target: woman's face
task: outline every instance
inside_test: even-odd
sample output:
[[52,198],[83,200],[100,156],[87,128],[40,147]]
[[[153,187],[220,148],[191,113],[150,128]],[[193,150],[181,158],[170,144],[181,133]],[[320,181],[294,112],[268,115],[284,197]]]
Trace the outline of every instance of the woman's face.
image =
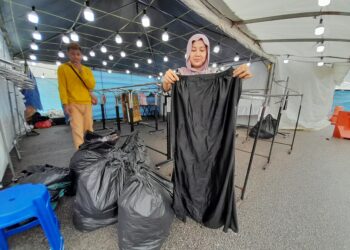
[[201,40],[195,41],[192,44],[192,48],[189,59],[192,67],[195,68],[201,68],[206,61],[207,55],[207,48],[203,41],[203,40],[199,39]]

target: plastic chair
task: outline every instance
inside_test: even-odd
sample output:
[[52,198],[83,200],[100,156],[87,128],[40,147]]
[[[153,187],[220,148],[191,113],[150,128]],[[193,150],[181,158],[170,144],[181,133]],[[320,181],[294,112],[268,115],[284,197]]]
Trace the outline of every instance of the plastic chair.
[[1,203],[0,208],[0,250],[8,250],[7,238],[13,235],[24,231],[40,224],[50,244],[51,249],[56,250],[64,249],[64,241],[59,229],[59,223],[50,205],[50,196],[45,185],[39,184],[22,184],[24,185],[19,185],[0,191],[0,199]]
[[338,114],[337,121],[334,128],[333,137],[338,138],[345,138],[350,139],[350,112],[340,111]]
[[339,112],[344,110],[344,107],[342,106],[336,106],[334,109],[333,115],[332,116],[329,121],[330,121],[332,125],[335,125],[337,123],[337,119]]

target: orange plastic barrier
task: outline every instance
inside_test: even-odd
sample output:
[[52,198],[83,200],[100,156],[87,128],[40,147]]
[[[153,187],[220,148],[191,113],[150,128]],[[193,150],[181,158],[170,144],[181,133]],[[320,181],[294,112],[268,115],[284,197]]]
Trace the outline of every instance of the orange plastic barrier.
[[339,111],[333,134],[333,137],[338,138],[343,138],[350,139],[350,112],[343,111]]
[[344,107],[342,106],[336,106],[334,109],[334,111],[332,117],[330,119],[331,124],[334,125],[337,123],[337,119],[339,112],[344,110]]

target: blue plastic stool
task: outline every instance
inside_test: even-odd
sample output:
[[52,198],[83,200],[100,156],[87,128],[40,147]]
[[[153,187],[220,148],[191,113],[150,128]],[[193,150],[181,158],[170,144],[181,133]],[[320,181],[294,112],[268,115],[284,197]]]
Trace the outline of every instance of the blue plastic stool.
[[[24,231],[40,224],[47,238],[52,250],[60,250],[64,249],[64,241],[59,229],[59,223],[50,205],[50,195],[45,185],[39,184],[22,184],[24,185],[19,185],[0,191],[0,250],[8,250],[7,238],[13,235]],[[33,217],[33,220],[25,224],[14,227],[12,226],[24,222]]]

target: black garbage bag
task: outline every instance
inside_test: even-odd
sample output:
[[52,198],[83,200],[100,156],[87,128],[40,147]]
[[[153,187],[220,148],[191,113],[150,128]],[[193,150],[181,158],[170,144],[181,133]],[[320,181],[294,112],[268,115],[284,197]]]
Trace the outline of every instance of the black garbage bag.
[[64,168],[53,166],[47,164],[45,165],[36,165],[30,166],[21,172],[20,178],[18,180],[17,184],[31,183],[36,184],[40,183],[46,185],[50,193],[51,197],[51,204],[54,209],[57,207],[59,199],[66,194],[71,195],[72,191],[71,192],[72,186],[72,176],[68,168]]
[[[259,134],[259,138],[265,139],[269,139],[273,137],[275,133],[275,131],[277,127],[277,120],[273,118],[271,114],[268,114],[262,121],[262,122]],[[249,135],[251,137],[255,138],[256,134],[257,134],[260,122],[259,120],[256,125],[250,130]]]
[[118,201],[119,211],[119,215],[117,227],[118,231],[118,242],[120,250],[134,250],[145,249],[149,250],[160,249],[163,243],[169,234],[171,224],[174,216],[172,208],[172,196],[173,188],[172,183],[154,173],[147,167],[142,167],[129,179]]

